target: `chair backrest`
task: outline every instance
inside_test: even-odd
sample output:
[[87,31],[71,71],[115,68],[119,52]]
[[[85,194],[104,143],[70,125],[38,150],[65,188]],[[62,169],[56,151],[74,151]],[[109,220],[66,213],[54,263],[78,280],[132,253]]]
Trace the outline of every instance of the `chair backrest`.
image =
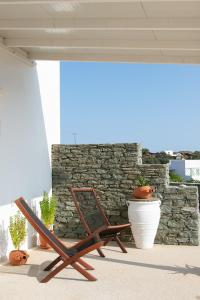
[[46,241],[57,253],[64,257],[68,256],[67,252],[67,248],[65,246],[55,235],[51,233],[38,217],[35,214],[23,198],[21,197],[15,201],[16,204],[20,210],[32,226]]
[[91,233],[101,227],[105,227],[109,225],[110,225],[106,216],[100,204],[95,191],[93,188],[70,188],[70,191],[72,195],[74,202],[80,217],[83,224],[88,233]]

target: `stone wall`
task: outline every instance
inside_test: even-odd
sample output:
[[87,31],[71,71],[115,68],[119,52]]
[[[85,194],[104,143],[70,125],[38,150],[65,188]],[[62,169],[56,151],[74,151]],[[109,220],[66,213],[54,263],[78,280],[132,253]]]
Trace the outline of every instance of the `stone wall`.
[[197,187],[198,192],[198,196],[199,206],[200,204],[200,183],[196,182],[191,182],[193,183],[189,182],[185,182],[181,183],[177,182],[170,182],[170,185],[173,186],[180,186],[185,185],[191,187]]
[[156,243],[173,244],[199,245],[199,212],[198,195],[197,188],[193,187],[169,187],[164,190],[161,211],[162,212],[161,217],[159,228],[156,239]]
[[[84,231],[81,225],[70,194],[68,190],[69,187],[95,187],[111,224],[119,224],[128,222],[127,207],[127,200],[130,200],[137,176],[143,175],[150,180],[151,185],[155,186],[163,196],[162,205],[162,211],[160,223],[156,239],[156,243],[198,245],[198,197],[197,188],[193,187],[169,187],[169,178],[168,165],[142,165],[142,147],[138,144],[99,144],[97,145],[53,145],[52,150],[52,168],[53,192],[58,198],[58,204],[55,228],[58,235],[62,237],[75,238],[82,238],[84,235]],[[132,236],[130,230],[123,232],[121,238],[127,241],[132,241]]]

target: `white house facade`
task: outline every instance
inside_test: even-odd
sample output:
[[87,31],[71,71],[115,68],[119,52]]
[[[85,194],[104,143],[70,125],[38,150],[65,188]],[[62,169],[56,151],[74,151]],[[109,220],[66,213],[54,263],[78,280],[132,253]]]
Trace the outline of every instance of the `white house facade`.
[[200,180],[200,160],[170,160],[169,168],[174,171],[179,175],[183,177],[186,180],[192,179],[195,180]]

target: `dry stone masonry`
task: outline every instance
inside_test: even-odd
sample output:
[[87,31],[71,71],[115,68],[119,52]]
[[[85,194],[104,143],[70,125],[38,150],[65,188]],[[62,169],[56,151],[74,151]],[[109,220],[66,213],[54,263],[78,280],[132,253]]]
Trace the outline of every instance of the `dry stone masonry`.
[[[147,165],[142,165],[142,150],[141,145],[133,143],[134,144],[108,144],[86,145],[52,145],[52,170],[53,192],[58,197],[58,203],[55,228],[56,232],[60,237],[77,238],[82,238],[84,235],[84,231],[77,214],[70,194],[68,190],[69,187],[95,187],[111,224],[128,223],[127,205],[127,201],[132,198],[132,191],[135,186],[135,182],[138,175],[142,175],[149,179],[150,183],[157,188],[157,190],[163,197],[161,209],[162,213],[159,227],[155,243],[194,245],[198,245],[199,241],[198,239],[199,225],[198,192],[196,187],[174,186],[169,186],[169,178],[168,165],[151,164]],[[123,232],[121,238],[125,241],[132,241],[132,236],[130,230]]]

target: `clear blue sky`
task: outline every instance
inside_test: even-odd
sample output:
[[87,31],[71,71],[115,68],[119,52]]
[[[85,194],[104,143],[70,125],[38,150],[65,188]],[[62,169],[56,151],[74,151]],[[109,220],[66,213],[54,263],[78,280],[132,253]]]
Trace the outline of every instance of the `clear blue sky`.
[[77,133],[77,143],[83,144],[94,143],[109,143],[138,142],[151,151],[174,150],[200,150],[200,66],[184,65],[125,64],[109,63],[93,63],[63,62],[61,65],[61,143],[74,144],[74,137],[73,133]]

